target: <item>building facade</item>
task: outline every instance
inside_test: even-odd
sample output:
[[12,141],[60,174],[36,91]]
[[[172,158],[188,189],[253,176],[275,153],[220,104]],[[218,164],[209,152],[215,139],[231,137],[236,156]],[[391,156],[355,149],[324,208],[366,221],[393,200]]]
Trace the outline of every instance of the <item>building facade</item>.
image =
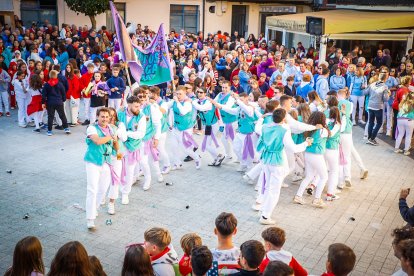
[[[120,0],[115,2],[118,10],[124,17],[125,22],[130,22],[135,25],[139,23],[143,26],[148,25],[150,29],[157,29],[160,23],[164,23],[166,30],[174,29],[178,32],[182,29],[192,32],[202,31],[206,34],[219,31],[226,32],[232,32],[237,31],[247,37],[251,32],[256,36],[265,30],[266,17],[270,16],[297,13],[308,12],[312,10],[310,5],[305,1],[256,1],[244,2],[201,0]],[[61,25],[63,23],[74,24],[78,26],[85,25],[91,26],[89,17],[77,14],[69,9],[63,0],[5,0],[13,3],[14,13],[24,20],[24,25],[29,25],[33,22],[42,22],[46,19],[53,24]],[[102,24],[111,28],[113,22],[109,11],[96,17],[98,29]]]

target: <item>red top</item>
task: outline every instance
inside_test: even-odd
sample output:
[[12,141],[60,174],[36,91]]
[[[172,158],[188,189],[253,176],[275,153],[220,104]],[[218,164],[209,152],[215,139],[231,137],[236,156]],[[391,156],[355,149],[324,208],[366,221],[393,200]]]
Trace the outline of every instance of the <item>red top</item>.
[[301,266],[293,256],[290,257],[290,261],[289,261],[289,257],[288,255],[284,255],[282,250],[280,257],[275,258],[271,256],[269,259],[269,255],[273,255],[268,252],[259,267],[260,272],[264,273],[263,272],[267,266],[270,261],[277,260],[281,261],[285,263],[288,261],[290,262],[288,264],[294,271],[294,275],[297,276],[307,276],[308,274],[306,270]]
[[180,259],[179,264],[179,270],[181,274],[181,275],[185,276],[192,273],[192,269],[190,263],[190,257],[188,256],[184,253],[184,256]]
[[[86,72],[88,73],[83,74],[80,79],[80,83],[79,87],[80,91],[87,87],[91,80],[93,75],[93,73]],[[88,95],[82,95],[84,99],[85,98],[90,98],[90,94],[91,96],[90,92]]]
[[393,102],[392,107],[395,110],[399,110],[399,105],[404,95],[408,93],[409,91],[409,89],[407,87],[403,86],[397,90],[396,95]]
[[75,75],[74,74],[72,78],[67,77],[68,84],[69,88],[66,94],[66,98],[69,99],[72,97],[75,99],[79,99],[81,96],[80,82],[79,78]]

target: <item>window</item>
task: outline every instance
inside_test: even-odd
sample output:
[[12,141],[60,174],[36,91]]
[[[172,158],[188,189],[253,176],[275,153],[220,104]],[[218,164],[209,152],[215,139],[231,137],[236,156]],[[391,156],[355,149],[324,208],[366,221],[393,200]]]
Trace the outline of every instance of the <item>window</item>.
[[[126,3],[114,3],[115,5],[115,7],[120,15],[123,19],[123,22],[126,23]],[[109,30],[114,31],[115,31],[114,23],[113,20],[111,12],[111,10],[107,10],[106,13],[106,26]]]
[[36,22],[39,25],[43,24],[44,20],[48,20],[52,25],[57,25],[57,7],[56,0],[21,0],[20,4],[21,12],[21,18],[25,26],[31,26],[32,22]]
[[196,5],[170,5],[170,29],[174,29],[178,34],[182,28],[187,32],[193,33],[197,33],[198,29],[199,17],[199,7]]

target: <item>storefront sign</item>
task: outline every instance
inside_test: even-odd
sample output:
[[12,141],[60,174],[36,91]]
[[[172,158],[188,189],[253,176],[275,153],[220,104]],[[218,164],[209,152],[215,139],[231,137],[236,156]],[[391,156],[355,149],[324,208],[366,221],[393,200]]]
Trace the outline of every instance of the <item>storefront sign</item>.
[[288,31],[306,32],[306,22],[300,22],[292,20],[280,19],[273,19],[272,22],[272,26],[282,28],[287,30]]
[[260,6],[260,12],[269,13],[296,13],[296,6]]

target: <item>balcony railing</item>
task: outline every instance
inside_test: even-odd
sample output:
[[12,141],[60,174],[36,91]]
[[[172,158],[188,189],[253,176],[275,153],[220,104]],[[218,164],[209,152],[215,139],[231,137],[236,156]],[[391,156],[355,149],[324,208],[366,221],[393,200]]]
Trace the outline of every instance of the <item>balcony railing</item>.
[[412,0],[328,0],[329,5],[330,4],[343,5],[353,5],[382,6],[407,6],[414,7],[414,1]]

